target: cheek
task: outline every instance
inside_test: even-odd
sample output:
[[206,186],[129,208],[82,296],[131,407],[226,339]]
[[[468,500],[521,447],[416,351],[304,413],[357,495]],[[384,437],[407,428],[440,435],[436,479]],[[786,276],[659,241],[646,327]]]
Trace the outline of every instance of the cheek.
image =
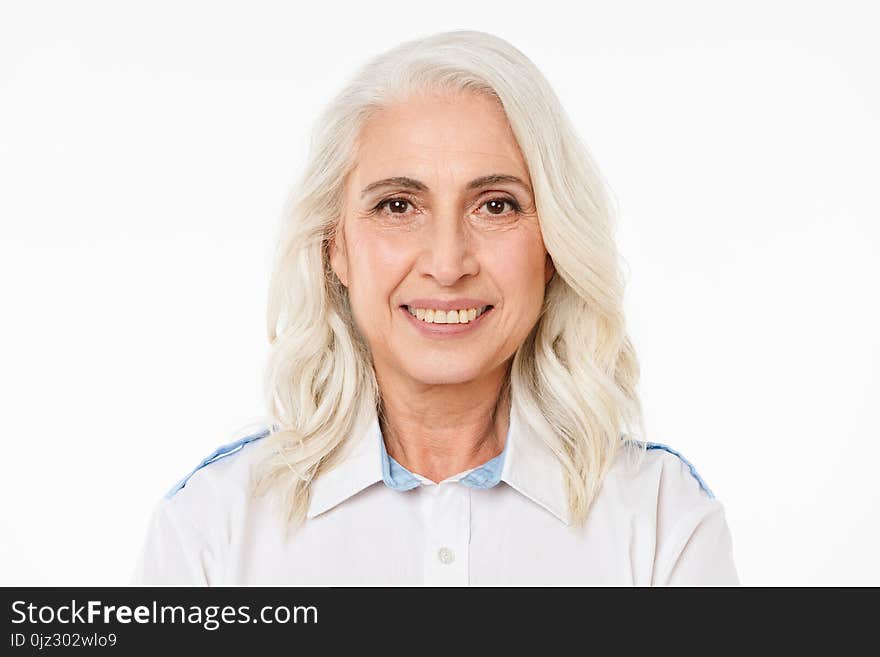
[[386,275],[391,272],[397,272],[405,267],[408,261],[408,249],[402,240],[380,236],[371,237],[364,241],[363,256],[368,266],[381,275]]
[[389,305],[389,298],[394,289],[405,276],[411,265],[411,249],[401,240],[388,235],[376,234],[367,234],[354,241],[351,257],[352,267],[351,293],[361,304],[370,304],[374,310],[379,309],[384,312]]
[[546,254],[542,243],[530,235],[521,235],[496,250],[492,258],[493,278],[501,284],[505,302],[511,307],[522,309],[535,307],[539,309],[543,299]]

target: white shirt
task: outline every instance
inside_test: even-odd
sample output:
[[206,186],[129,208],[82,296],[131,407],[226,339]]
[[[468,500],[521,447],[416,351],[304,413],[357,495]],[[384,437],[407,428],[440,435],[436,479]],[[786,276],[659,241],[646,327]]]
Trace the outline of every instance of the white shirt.
[[280,519],[268,497],[251,499],[247,485],[262,452],[259,434],[219,449],[157,503],[132,580],[134,584],[254,585],[666,585],[739,584],[724,509],[689,463],[671,449],[653,442],[638,469],[630,473],[621,457],[612,465],[583,528],[570,526],[561,467],[546,444],[524,431],[516,413],[512,413],[503,453],[481,468],[469,470],[437,483],[407,470],[387,455],[377,417],[354,443],[345,461],[313,482],[307,522],[286,541]]

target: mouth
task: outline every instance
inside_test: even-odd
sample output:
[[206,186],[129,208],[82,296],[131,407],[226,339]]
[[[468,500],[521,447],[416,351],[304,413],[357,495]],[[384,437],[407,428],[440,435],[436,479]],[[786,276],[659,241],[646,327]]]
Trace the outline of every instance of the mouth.
[[459,311],[444,311],[440,310],[416,308],[402,304],[399,308],[407,320],[411,323],[424,335],[431,337],[439,337],[457,335],[469,333],[485,322],[494,309],[494,305],[488,305],[477,308],[463,309]]
[[419,320],[428,324],[466,324],[475,320],[494,307],[490,304],[479,307],[457,310],[442,310],[426,308],[418,308],[408,305],[399,306],[404,309]]

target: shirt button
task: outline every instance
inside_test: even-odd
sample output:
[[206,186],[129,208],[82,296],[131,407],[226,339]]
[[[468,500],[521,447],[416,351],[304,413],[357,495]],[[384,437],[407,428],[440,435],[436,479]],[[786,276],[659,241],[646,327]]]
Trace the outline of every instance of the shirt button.
[[455,555],[452,549],[447,547],[443,547],[438,550],[438,559],[444,564],[448,564],[452,563],[455,559]]

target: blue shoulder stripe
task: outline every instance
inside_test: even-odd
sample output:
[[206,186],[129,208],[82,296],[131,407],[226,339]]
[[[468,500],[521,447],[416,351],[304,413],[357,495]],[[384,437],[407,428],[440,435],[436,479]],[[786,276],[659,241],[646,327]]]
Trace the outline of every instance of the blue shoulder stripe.
[[666,445],[658,443],[646,442],[645,445],[647,450],[654,450],[658,449],[663,450],[678,457],[688,468],[691,474],[699,484],[702,490],[707,493],[710,499],[716,499],[713,493],[700,476],[694,466],[678,452]]
[[228,444],[219,447],[212,453],[204,459],[187,475],[182,479],[170,490],[165,494],[165,498],[169,499],[181,489],[184,488],[188,480],[200,469],[216,461],[226,457],[239,451],[247,444],[263,438],[269,435],[269,429],[267,428],[257,433],[250,435]]

